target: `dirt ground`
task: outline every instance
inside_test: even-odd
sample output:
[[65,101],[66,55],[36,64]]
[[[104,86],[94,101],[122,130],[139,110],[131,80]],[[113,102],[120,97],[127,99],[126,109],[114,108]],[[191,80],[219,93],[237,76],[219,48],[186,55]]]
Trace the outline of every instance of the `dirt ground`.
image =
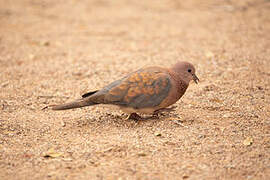
[[[270,0],[223,0],[217,1],[191,0],[187,1],[173,0],[153,1],[119,0],[115,1],[95,0],[0,0],[0,175],[0,179],[120,179],[235,179],[270,179],[270,19]],[[45,106],[70,101],[78,98],[85,92],[98,89],[134,70],[151,65],[170,66],[179,60],[190,61],[195,65],[200,84],[191,83],[185,95],[176,104],[175,111],[161,115],[159,119],[152,119],[137,122],[125,119],[126,115],[116,109],[100,106],[58,112],[41,109]]]

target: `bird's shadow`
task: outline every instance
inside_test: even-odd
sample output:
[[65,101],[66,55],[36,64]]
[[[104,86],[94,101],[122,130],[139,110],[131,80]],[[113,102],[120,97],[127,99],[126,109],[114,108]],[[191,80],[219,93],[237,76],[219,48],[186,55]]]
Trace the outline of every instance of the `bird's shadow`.
[[[88,115],[84,115],[79,118],[79,121],[76,122],[74,126],[78,126],[78,123],[80,127],[85,126],[87,126],[95,124],[98,126],[103,127],[104,125],[107,126],[107,125],[112,126],[130,128],[138,127],[143,124],[148,123],[155,123],[159,121],[157,120],[162,120],[176,116],[176,114],[171,112],[174,112],[177,106],[172,106],[172,107],[161,109],[155,112],[154,115],[143,115],[138,118],[132,119],[134,118],[127,118],[128,116],[127,114],[123,113],[122,114],[118,113],[112,113],[108,112],[103,114],[101,114],[97,118],[96,114],[94,117],[90,112],[89,117]],[[48,107],[41,109],[44,111],[45,109],[45,111],[49,109]],[[102,126],[99,125],[101,124]]]
[[[171,115],[170,113],[175,111],[175,108],[178,106],[173,106],[169,108],[165,108],[155,111],[154,114],[150,115],[145,115],[141,116],[135,113],[127,116],[124,120],[127,120],[137,122],[135,123],[141,122],[155,120],[162,119],[168,117],[172,116]],[[116,115],[115,118],[118,119],[122,119],[124,118],[122,117],[126,115],[124,114],[120,115],[122,116]]]

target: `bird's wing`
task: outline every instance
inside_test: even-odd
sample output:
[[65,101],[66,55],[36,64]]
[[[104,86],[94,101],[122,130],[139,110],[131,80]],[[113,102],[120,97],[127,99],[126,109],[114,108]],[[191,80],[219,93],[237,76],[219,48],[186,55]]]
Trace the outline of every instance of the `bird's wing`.
[[97,92],[99,91],[97,90],[89,92],[88,92],[82,95],[82,98],[86,98],[96,93]]
[[126,107],[131,107],[135,109],[157,107],[168,95],[170,91],[171,87],[171,81],[170,76],[164,69],[158,68],[149,68],[145,69],[142,69],[135,72],[120,80],[116,81],[109,85],[99,92],[103,94],[103,103],[118,105]]

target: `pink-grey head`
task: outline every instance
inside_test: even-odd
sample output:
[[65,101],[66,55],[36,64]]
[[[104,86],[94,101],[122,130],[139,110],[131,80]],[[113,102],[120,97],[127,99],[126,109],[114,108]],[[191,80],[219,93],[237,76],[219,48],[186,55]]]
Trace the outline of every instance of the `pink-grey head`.
[[188,84],[192,80],[194,80],[195,83],[198,83],[199,79],[196,75],[195,72],[195,68],[192,64],[188,62],[181,61],[172,66],[172,71],[178,75],[179,75],[180,78]]

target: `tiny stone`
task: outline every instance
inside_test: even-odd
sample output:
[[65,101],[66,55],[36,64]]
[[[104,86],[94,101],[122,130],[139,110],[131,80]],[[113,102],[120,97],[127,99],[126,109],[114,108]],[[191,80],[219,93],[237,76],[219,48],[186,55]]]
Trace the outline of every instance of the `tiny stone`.
[[65,127],[66,125],[66,124],[63,120],[61,123],[62,127]]
[[229,118],[231,116],[229,115],[231,114],[227,113],[222,116],[225,118]]

